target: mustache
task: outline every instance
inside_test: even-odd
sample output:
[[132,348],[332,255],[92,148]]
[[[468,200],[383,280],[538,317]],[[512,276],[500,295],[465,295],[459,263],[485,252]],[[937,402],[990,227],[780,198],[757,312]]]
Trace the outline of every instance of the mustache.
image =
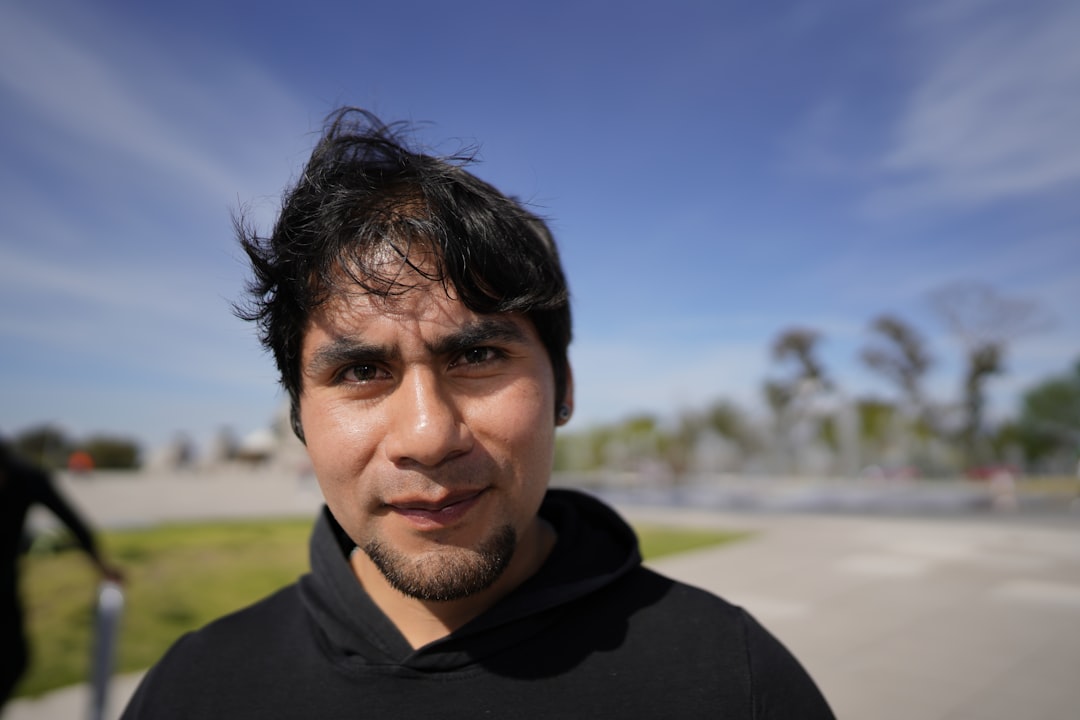
[[405,499],[437,500],[452,496],[463,496],[483,491],[494,484],[495,470],[491,465],[479,466],[475,463],[428,470],[407,470],[377,479],[377,496],[385,501]]

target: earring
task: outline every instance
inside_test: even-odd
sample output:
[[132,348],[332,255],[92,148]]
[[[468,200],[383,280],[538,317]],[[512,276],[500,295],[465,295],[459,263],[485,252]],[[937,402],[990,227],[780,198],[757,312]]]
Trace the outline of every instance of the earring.
[[566,422],[571,416],[571,410],[568,404],[564,403],[559,405],[557,413],[558,419],[562,422]]

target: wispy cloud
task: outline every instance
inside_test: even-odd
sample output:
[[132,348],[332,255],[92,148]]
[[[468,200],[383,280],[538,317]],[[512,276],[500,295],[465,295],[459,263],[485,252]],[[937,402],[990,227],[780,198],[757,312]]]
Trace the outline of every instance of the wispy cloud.
[[183,135],[142,102],[120,74],[98,55],[10,2],[0,16],[0,83],[23,103],[67,132],[130,157],[188,177],[193,185],[213,188],[224,192],[235,191],[236,185],[228,170],[195,149],[176,142]]
[[[287,127],[295,137],[296,119],[306,117],[300,102],[256,65],[213,46],[201,46],[198,57],[210,56],[214,62],[193,63],[194,53],[179,58],[146,43],[137,32],[125,26],[122,17],[85,16],[85,9],[72,5],[71,14],[85,21],[76,33],[70,23],[55,22],[66,14],[13,3],[0,4],[0,92],[9,95],[24,112],[121,164],[138,163],[186,192],[199,192],[232,199],[240,192],[264,190],[263,182],[252,183],[253,163],[265,168],[266,142],[278,128]],[[37,148],[41,153],[55,152],[46,141]],[[257,125],[248,119],[259,116]]]
[[869,198],[872,210],[893,211],[932,206],[977,206],[1000,200],[1055,191],[1080,181],[1080,145],[1076,141],[1076,128],[1080,126],[1080,46],[1075,42],[1080,30],[1080,7],[1075,2],[1028,2],[1020,5],[983,2],[946,3],[952,10],[918,15],[910,28],[910,47],[921,66],[917,80],[877,167],[885,184]]
[[308,117],[302,102],[264,68],[231,49],[204,43],[195,54],[180,36],[159,43],[107,9],[60,1],[0,3],[0,98],[5,108],[0,146],[6,161],[1,169],[0,302],[19,311],[0,314],[0,390],[9,400],[2,415],[9,429],[39,417],[82,418],[101,427],[128,427],[151,436],[161,429],[139,426],[136,401],[162,416],[181,397],[211,396],[221,407],[233,402],[242,416],[260,389],[271,399],[276,391],[272,366],[256,345],[252,330],[230,316],[229,300],[240,295],[242,269],[229,245],[228,209],[239,201],[275,194],[290,174]]

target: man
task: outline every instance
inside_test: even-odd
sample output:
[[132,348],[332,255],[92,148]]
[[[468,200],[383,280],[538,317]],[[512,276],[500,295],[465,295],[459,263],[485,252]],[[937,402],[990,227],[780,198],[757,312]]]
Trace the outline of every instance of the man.
[[35,503],[46,507],[66,526],[103,577],[118,582],[122,580],[121,571],[105,563],[99,551],[92,532],[76,511],[56,489],[46,471],[21,459],[5,439],[0,438],[0,708],[10,698],[29,661],[29,650],[23,627],[23,614],[18,591],[18,557],[24,537],[24,525],[29,510]]
[[568,421],[574,404],[567,350],[572,332],[568,291],[553,240],[542,220],[456,164],[408,150],[400,126],[386,126],[364,111],[344,109],[335,113],[267,239],[236,223],[255,275],[244,317],[257,322],[291,399],[294,431],[304,441],[327,504],[310,541],[312,572],[287,589],[179,641],[146,678],[125,713],[126,718],[598,717],[830,718],[828,706],[796,660],[746,613],[702,591],[681,585],[642,568],[633,532],[611,509],[580,493],[547,490],[553,459],[555,427]]

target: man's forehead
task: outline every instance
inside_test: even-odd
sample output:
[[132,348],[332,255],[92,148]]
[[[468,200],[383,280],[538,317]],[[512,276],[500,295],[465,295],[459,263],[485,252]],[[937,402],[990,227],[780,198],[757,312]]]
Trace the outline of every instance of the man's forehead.
[[372,340],[377,336],[389,336],[403,332],[422,336],[427,341],[454,334],[476,334],[477,328],[486,328],[486,333],[494,333],[507,339],[511,337],[539,339],[532,321],[521,313],[480,313],[468,308],[454,292],[452,287],[437,281],[428,280],[391,295],[369,292],[357,286],[339,289],[331,294],[310,314],[305,332],[305,346],[313,329],[318,328],[321,337],[367,337]]
[[425,336],[430,341],[440,336],[459,334],[474,335],[478,327],[505,336],[536,337],[536,331],[530,319],[518,313],[498,313],[482,314],[467,307],[452,284],[440,275],[434,252],[422,242],[409,247],[407,259],[393,250],[385,250],[378,255],[381,268],[374,279],[369,273],[357,278],[358,267],[338,266],[323,294],[322,301],[310,313],[305,334],[305,346],[311,329],[318,327],[324,337],[355,337],[387,334],[403,330]]
[[450,285],[435,280],[420,279],[412,283],[398,283],[384,291],[375,291],[364,288],[354,283],[350,285],[337,284],[327,292],[323,300],[312,312],[312,318],[333,324],[363,322],[378,320],[422,320],[432,322],[461,322],[478,315],[464,304]]
[[328,293],[347,293],[358,287],[389,298],[414,288],[422,288],[433,281],[443,283],[445,278],[441,253],[433,246],[431,241],[421,238],[396,239],[387,237],[367,246],[350,248],[335,261],[328,274]]

